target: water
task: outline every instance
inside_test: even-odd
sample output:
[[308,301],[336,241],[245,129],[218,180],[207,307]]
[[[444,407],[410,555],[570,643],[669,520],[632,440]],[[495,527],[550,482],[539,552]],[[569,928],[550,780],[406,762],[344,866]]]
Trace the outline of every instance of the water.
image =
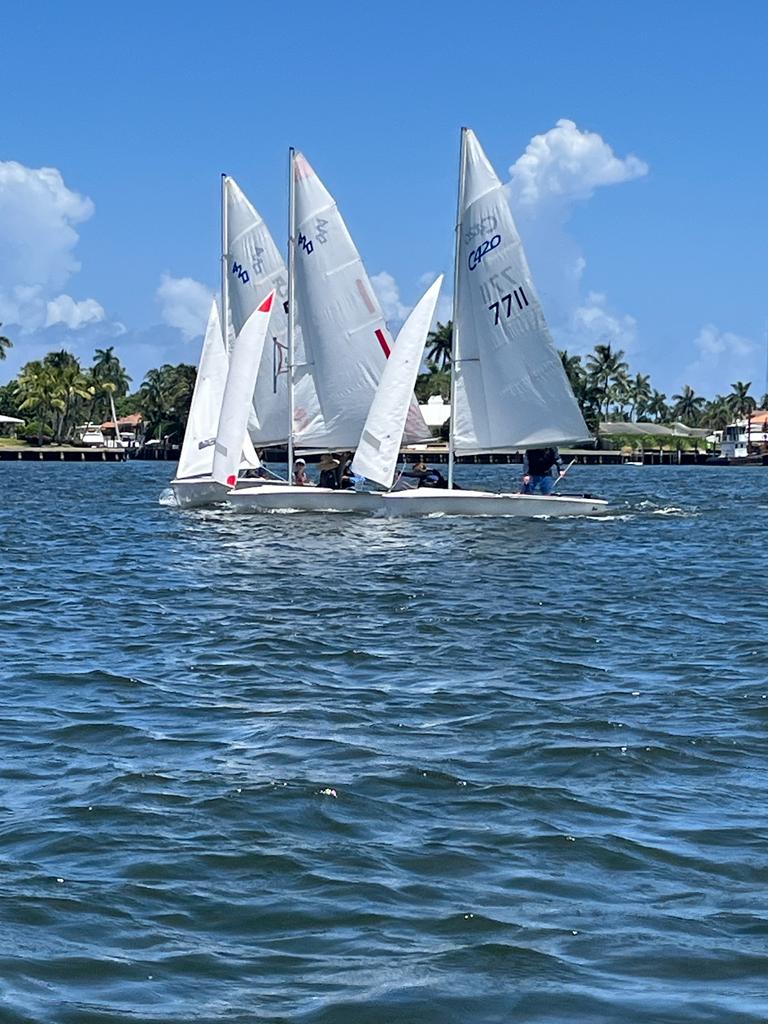
[[[604,519],[533,521],[434,518],[417,520],[179,510],[157,501],[171,465],[2,465],[0,662],[0,1021],[81,1024],[136,1022],[301,1022],[305,1024],[452,1024],[456,1022],[765,1022],[768,991],[766,565],[767,473],[759,469],[598,467],[573,471],[575,485],[615,499],[615,513]],[[463,479],[499,483],[515,469],[466,467]]]

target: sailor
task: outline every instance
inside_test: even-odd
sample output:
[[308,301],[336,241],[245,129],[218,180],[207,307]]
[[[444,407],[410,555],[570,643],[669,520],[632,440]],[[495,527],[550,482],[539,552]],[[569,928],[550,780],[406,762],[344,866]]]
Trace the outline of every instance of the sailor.
[[306,471],[306,461],[302,458],[298,458],[294,461],[293,468],[293,481],[296,486],[305,486],[310,483]]
[[339,481],[337,473],[340,463],[331,453],[324,453],[321,458],[319,464],[320,475],[318,485],[321,487],[336,490],[339,486]]
[[536,449],[529,449],[525,451],[523,463],[522,494],[533,494],[538,490],[541,494],[546,495],[550,494],[555,485],[555,481],[564,475],[562,467],[562,462],[558,449],[554,447]]
[[448,486],[447,481],[441,472],[433,467],[429,467],[423,462],[419,462],[414,465],[412,471],[405,471],[401,473],[402,478],[417,479],[417,487],[428,487],[444,489]]

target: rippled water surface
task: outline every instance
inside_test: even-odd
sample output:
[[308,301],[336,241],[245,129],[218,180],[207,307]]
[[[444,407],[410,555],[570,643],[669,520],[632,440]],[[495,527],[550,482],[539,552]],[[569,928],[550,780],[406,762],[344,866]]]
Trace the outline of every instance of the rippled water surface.
[[[764,1022],[768,1016],[768,726],[766,540],[768,469],[594,467],[574,469],[574,484],[613,499],[614,514],[602,519],[539,520],[435,518],[398,521],[364,516],[183,511],[158,500],[172,466],[136,463],[127,465],[0,465],[1,529],[0,1022],[304,1022],[308,1024],[451,1024],[455,1022]],[[500,484],[514,468],[465,467],[463,481]]]

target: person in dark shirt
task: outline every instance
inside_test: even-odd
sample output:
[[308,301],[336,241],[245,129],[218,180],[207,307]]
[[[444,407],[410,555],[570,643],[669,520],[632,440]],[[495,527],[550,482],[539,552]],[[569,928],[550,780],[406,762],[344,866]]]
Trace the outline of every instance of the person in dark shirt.
[[554,447],[549,447],[538,449],[529,449],[525,451],[523,463],[523,494],[533,494],[537,491],[544,495],[550,494],[557,480],[563,475],[562,462],[558,449]]
[[338,460],[329,453],[324,453],[321,458],[318,467],[320,471],[318,486],[324,488],[335,490],[339,488],[339,480],[337,471],[340,465]]
[[412,471],[405,471],[401,473],[401,477],[409,479],[414,479],[418,481],[417,487],[427,487],[444,489],[448,487],[448,482],[440,471],[432,467],[428,467],[426,463],[421,462],[414,465]]

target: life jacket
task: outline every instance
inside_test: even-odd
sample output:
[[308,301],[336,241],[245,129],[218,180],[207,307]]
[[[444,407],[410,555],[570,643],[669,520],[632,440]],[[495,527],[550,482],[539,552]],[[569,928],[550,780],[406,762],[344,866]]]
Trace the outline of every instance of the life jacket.
[[550,473],[551,469],[557,463],[557,454],[555,448],[549,447],[544,449],[531,449],[526,452],[528,463],[528,471],[531,476],[544,476]]

